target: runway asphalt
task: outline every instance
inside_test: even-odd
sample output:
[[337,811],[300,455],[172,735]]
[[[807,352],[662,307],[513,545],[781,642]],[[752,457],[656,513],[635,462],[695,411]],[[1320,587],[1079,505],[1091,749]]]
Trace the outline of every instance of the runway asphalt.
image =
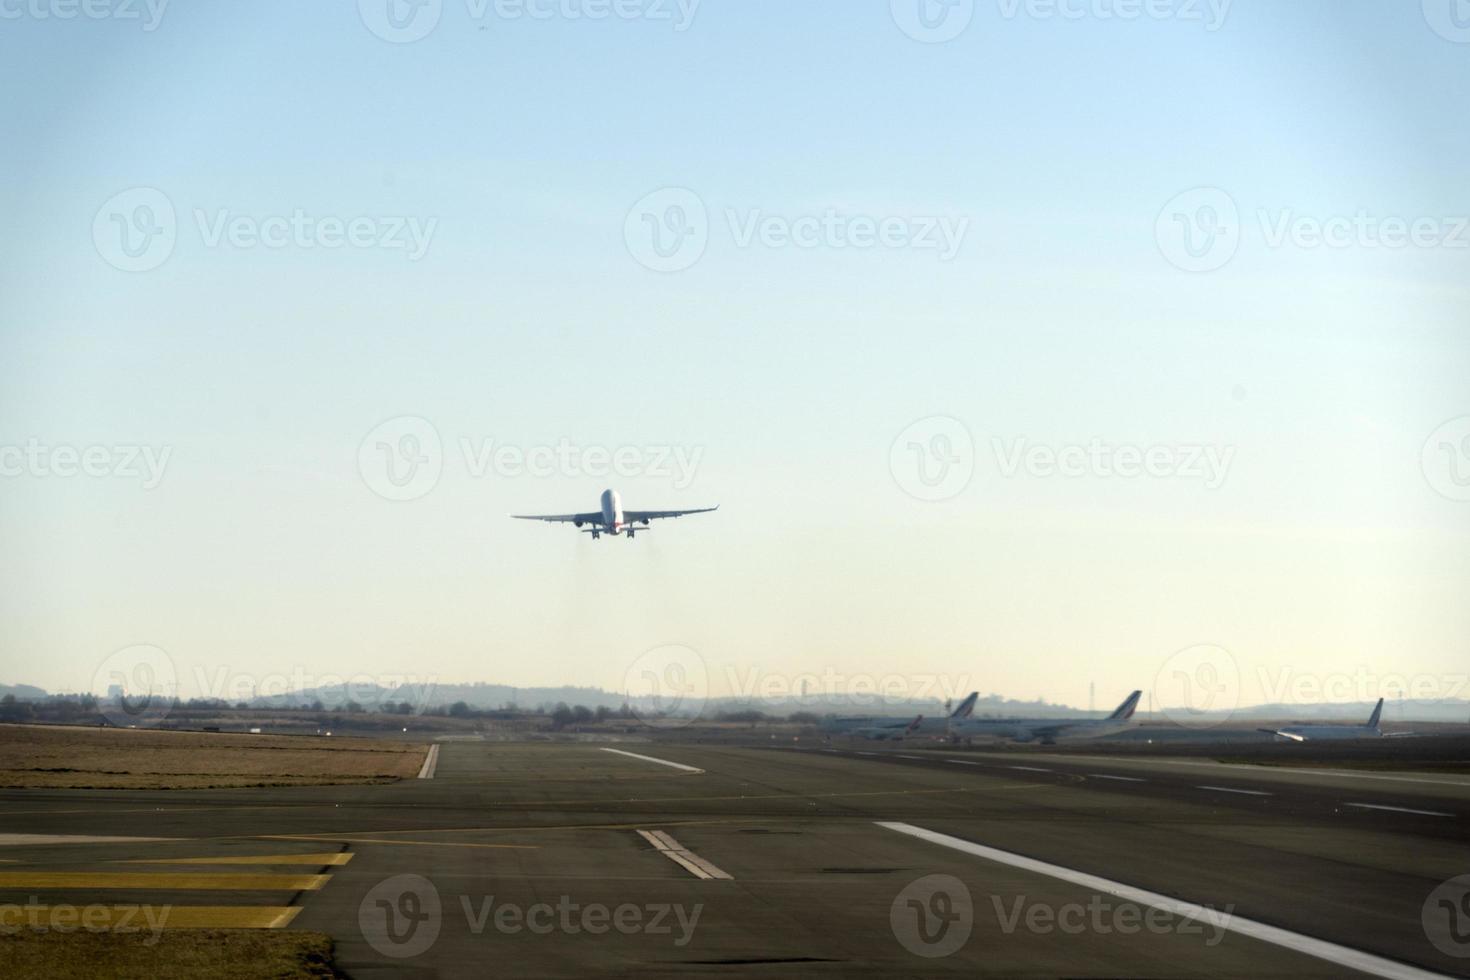
[[1470,778],[1452,775],[1225,766],[1203,760],[940,751],[862,743],[756,749],[661,742],[516,743],[454,740],[441,743],[433,777],[380,786],[158,792],[0,791],[0,925],[63,918],[148,929],[217,925],[321,930],[335,937],[338,967],[353,977],[610,976],[982,976],[1189,977],[1470,976],[1470,878],[1470,824]]

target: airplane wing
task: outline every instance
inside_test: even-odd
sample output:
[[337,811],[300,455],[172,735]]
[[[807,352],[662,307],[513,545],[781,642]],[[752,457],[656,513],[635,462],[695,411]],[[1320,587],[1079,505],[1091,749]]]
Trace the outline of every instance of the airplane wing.
[[556,523],[593,524],[601,522],[602,517],[601,513],[585,513],[581,514],[561,515],[511,515],[513,519],[528,520]]
[[719,507],[682,510],[646,511],[624,511],[624,518],[631,523],[646,523],[652,520],[674,518],[690,515],[717,511]]

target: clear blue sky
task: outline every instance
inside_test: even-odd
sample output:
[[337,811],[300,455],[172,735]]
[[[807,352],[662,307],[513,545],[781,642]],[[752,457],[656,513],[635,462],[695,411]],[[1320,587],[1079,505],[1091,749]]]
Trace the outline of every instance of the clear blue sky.
[[[136,20],[38,17],[54,0],[29,0],[0,23],[0,72],[8,85],[0,147],[0,445],[169,447],[161,482],[20,472],[0,479],[0,679],[84,690],[109,652],[145,642],[169,651],[188,691],[200,672],[421,674],[522,684],[576,682],[617,688],[642,651],[675,642],[698,650],[722,685],[729,672],[939,675],[989,691],[1083,703],[1151,685],[1174,651],[1209,642],[1231,650],[1256,700],[1264,673],[1451,676],[1467,662],[1470,506],[1420,460],[1431,432],[1470,413],[1470,234],[1453,220],[1470,213],[1470,46],[1409,2],[1235,2],[1218,28],[1180,16],[1119,21],[1100,0],[1072,3],[1080,18],[1038,16],[989,0],[954,40],[926,44],[904,34],[887,1],[705,0],[685,29],[653,19],[509,18],[447,0],[426,37],[400,44],[372,33],[373,4],[167,5],[153,31]],[[702,452],[694,478],[472,475],[458,440],[519,445],[673,446]],[[1004,473],[995,446],[1204,446],[1233,452],[1223,481]],[[741,247],[738,226],[755,212],[788,224],[830,211],[919,229],[929,217],[966,222],[952,259],[925,248]],[[214,221],[294,215],[433,225],[426,250],[210,244]],[[385,501],[360,471],[359,446],[376,425],[402,415],[429,419],[444,442],[442,477],[419,500]],[[625,231],[635,202],[668,187],[691,190],[709,217],[704,256],[678,272],[645,269]],[[973,479],[942,501],[917,500],[889,449],[911,422],[937,416],[960,420],[973,438]],[[725,505],[627,544],[506,520],[507,513],[588,510],[611,483],[636,507]],[[1194,188],[1218,188],[1238,210],[1239,248],[1210,272],[1179,269],[1166,204]],[[173,248],[155,269],[127,272],[108,259],[109,200],[133,188],[155,188],[175,211]],[[1276,221],[1354,219],[1381,231],[1383,219],[1430,222],[1428,246],[1270,244]]]

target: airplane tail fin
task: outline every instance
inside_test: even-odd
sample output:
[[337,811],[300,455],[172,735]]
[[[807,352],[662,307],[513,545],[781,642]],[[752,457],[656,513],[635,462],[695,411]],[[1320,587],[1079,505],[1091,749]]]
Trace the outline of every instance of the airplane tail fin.
[[971,692],[949,716],[951,720],[957,720],[969,718],[973,712],[975,706],[978,699],[978,692]]
[[1141,690],[1136,690],[1109,716],[1108,721],[1125,721],[1130,719],[1135,712],[1142,695]]
[[924,717],[921,713],[909,724],[905,730],[905,735],[911,735],[918,731],[923,721]]
[[1371,729],[1378,729],[1384,704],[1384,699],[1380,698],[1367,723],[1367,727]]

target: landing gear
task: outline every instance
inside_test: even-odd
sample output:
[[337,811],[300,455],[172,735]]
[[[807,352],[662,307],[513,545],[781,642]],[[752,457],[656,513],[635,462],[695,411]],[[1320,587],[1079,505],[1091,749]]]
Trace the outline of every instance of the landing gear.
[[594,531],[591,534],[594,541],[600,540],[601,535],[600,532]]
[[627,532],[627,537],[630,541],[634,540],[636,532],[630,528]]

